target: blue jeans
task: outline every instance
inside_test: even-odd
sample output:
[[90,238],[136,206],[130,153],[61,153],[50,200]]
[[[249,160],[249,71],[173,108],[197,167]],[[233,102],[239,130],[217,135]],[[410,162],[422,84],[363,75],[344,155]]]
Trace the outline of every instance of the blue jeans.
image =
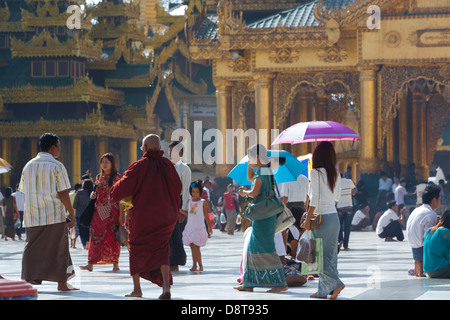
[[353,217],[353,212],[352,207],[344,207],[342,208],[338,208],[338,214],[340,222],[340,227],[338,239],[338,242],[343,241],[343,246],[344,248],[348,248],[349,239],[350,235],[351,228],[351,224]]
[[323,239],[324,272],[319,274],[318,297],[326,297],[334,290],[343,285],[343,282],[339,279],[337,267],[337,259],[338,237],[340,226],[339,218],[337,213],[330,214],[325,214],[321,216],[321,229],[312,229],[315,237]]

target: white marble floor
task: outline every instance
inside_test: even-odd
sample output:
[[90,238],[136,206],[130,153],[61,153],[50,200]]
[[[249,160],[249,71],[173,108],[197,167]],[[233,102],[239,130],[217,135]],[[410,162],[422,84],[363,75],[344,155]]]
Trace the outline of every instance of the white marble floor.
[[[351,233],[349,251],[340,251],[338,263],[340,276],[346,287],[339,296],[339,300],[450,300],[450,280],[441,280],[426,278],[416,278],[408,275],[408,269],[413,267],[412,253],[407,241],[399,242],[385,242],[377,237],[373,231]],[[291,288],[286,292],[278,294],[270,294],[261,289],[257,289],[252,293],[234,291],[239,272],[243,241],[242,233],[238,232],[230,236],[215,229],[206,246],[201,249],[205,271],[198,273],[189,272],[191,265],[191,250],[186,246],[188,258],[186,266],[180,267],[180,271],[173,274],[174,282],[172,289],[172,299],[177,300],[290,300],[310,300],[309,296],[317,290],[318,280],[309,281],[305,286]],[[70,292],[57,292],[55,283],[45,282],[39,286],[35,286],[38,290],[38,300],[109,300],[130,299],[123,296],[132,290],[132,281],[129,275],[127,248],[122,248],[118,272],[113,272],[111,265],[94,266],[94,272],[81,271],[78,266],[87,264],[87,251],[82,250],[78,239],[77,249],[70,249],[77,276],[69,282],[81,290]],[[8,241],[0,240],[0,275],[11,280],[20,280],[21,270],[21,261],[24,241]],[[161,292],[160,288],[142,279],[143,299],[157,299]]]

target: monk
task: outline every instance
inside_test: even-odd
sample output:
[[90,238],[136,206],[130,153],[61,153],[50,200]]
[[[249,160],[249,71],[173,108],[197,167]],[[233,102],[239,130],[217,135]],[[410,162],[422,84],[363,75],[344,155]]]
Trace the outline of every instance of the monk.
[[130,273],[133,279],[134,290],[125,297],[142,297],[142,292],[140,284],[140,277],[152,282],[163,288],[163,292],[159,299],[171,299],[170,286],[174,283],[170,270],[169,262],[170,250],[169,241],[177,221],[181,201],[180,197],[182,186],[180,179],[173,165],[169,159],[163,157],[164,152],[160,150],[160,137],[152,134],[145,137],[141,148],[144,153],[143,157],[129,166],[123,177],[112,186],[110,193],[110,201],[117,202],[132,195],[133,208],[128,212],[129,234],[129,253]]

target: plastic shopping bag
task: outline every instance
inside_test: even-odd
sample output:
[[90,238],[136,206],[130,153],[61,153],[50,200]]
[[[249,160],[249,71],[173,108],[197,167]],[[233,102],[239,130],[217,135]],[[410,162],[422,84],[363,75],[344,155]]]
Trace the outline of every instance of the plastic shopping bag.
[[314,249],[311,249],[313,257],[312,259],[310,258],[309,262],[302,261],[302,274],[306,275],[311,274],[316,274],[323,273],[323,239],[321,238],[315,238],[314,247]]
[[304,231],[304,232],[300,238],[297,253],[297,260],[302,262],[309,263],[313,263],[315,259],[315,246],[316,242],[312,233],[312,231],[308,230]]

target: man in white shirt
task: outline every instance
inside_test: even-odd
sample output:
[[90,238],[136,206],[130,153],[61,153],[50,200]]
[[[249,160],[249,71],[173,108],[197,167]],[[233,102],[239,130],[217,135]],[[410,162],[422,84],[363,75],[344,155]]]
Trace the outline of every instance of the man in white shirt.
[[309,182],[307,177],[301,174],[300,174],[295,181],[291,181],[282,183],[280,193],[281,199],[285,205],[289,208],[290,206],[301,207],[304,209],[304,206],[306,202],[308,189],[309,189]]
[[423,205],[415,209],[411,214],[408,219],[406,231],[407,233],[408,241],[412,249],[414,262],[415,262],[415,269],[414,273],[416,277],[423,277],[423,251],[424,239],[426,232],[438,223],[439,219],[435,211],[440,205],[440,189],[436,184],[431,184],[426,187],[422,197],[422,201]]
[[386,206],[387,198],[388,195],[391,191],[392,183],[392,179],[387,176],[386,172],[382,171],[380,174],[381,178],[380,177],[379,182],[378,193],[376,201],[376,206],[377,212],[386,210]]
[[407,208],[404,208],[399,217],[397,213],[398,209],[396,202],[394,200],[388,203],[388,210],[385,211],[378,221],[376,229],[376,233],[380,238],[384,238],[386,242],[387,241],[395,241],[393,238],[395,237],[399,242],[404,240],[403,230],[402,232],[401,226],[404,222],[404,216]]
[[[188,206],[190,197],[189,188],[191,181],[191,170],[186,164],[182,162],[182,158],[184,151],[184,145],[179,141],[174,141],[169,146],[169,156],[171,161],[174,165],[182,183],[182,189],[181,198],[182,200],[180,209],[184,211],[189,211]],[[170,265],[171,271],[179,271],[179,265],[186,265],[186,255],[182,241],[182,233],[186,224],[185,215],[180,213],[179,216],[178,221],[175,226],[173,233],[169,242],[170,246]]]
[[351,229],[351,225],[353,213],[353,201],[352,197],[355,193],[355,185],[351,179],[345,178],[343,174],[341,174],[341,196],[339,201],[337,204],[337,210],[340,221],[340,229],[338,238],[339,246],[343,245],[345,250],[349,250],[348,246],[350,233]]
[[[28,162],[22,172],[19,188],[25,195],[24,206],[24,225],[26,229],[26,240],[22,260],[22,279],[33,284],[41,284],[42,280],[58,282],[57,291],[79,290],[66,282],[75,275],[69,251],[68,228],[74,227],[75,221],[74,209],[71,204],[68,191],[71,187],[66,168],[62,163],[55,159],[59,156],[61,149],[59,138],[55,134],[47,133],[40,137],[40,146],[41,152],[33,159]],[[69,212],[68,219],[65,215]]]
[[360,206],[360,207],[355,213],[351,223],[351,231],[360,231],[368,225],[369,219],[369,213],[370,209],[369,205],[364,204]]
[[399,210],[401,210],[405,205],[404,197],[407,195],[410,196],[416,194],[414,193],[408,193],[408,192],[405,187],[407,182],[408,181],[404,178],[403,177],[400,181],[400,185],[396,187],[394,194],[396,202],[398,206]]

